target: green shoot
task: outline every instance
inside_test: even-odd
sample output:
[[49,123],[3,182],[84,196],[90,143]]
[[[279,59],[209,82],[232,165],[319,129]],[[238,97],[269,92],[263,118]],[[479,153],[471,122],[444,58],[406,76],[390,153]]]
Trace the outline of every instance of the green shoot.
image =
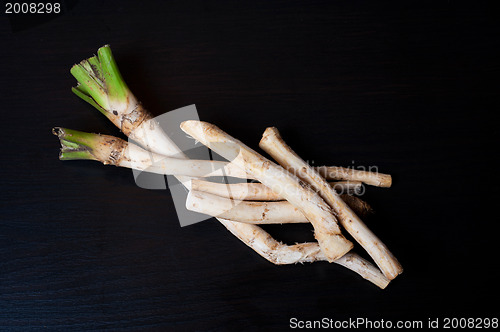
[[108,117],[112,117],[127,109],[130,95],[132,95],[129,89],[123,79],[113,56],[109,45],[105,45],[98,50],[97,55],[82,61],[71,68],[71,74],[78,80],[78,85],[71,89],[75,94],[96,108]]

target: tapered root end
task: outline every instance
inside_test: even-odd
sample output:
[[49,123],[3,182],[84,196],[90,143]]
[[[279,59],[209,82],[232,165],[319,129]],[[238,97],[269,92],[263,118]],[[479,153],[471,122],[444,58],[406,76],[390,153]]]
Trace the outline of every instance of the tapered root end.
[[368,217],[369,215],[374,214],[374,211],[370,205],[366,202],[355,196],[350,195],[346,194],[342,194],[341,196],[340,194],[341,199],[351,208],[356,215],[362,218]]
[[391,280],[386,277],[377,267],[373,265],[368,261],[354,253],[350,252],[345,255],[341,258],[336,261],[336,263],[350,269],[355,272],[359,274],[360,276],[378,286],[379,288],[384,289],[390,284]]
[[188,133],[194,128],[198,127],[202,127],[205,123],[200,121],[194,120],[186,120],[188,121],[184,121],[180,124],[180,128],[185,132]]
[[385,174],[382,179],[380,186],[383,187],[387,187],[387,188],[392,186],[392,176],[388,174]]
[[265,149],[265,148],[267,144],[268,140],[272,138],[274,141],[277,137],[277,139],[281,139],[280,133],[276,127],[268,127],[264,132],[261,139],[259,143],[259,147]]
[[403,268],[399,262],[393,257],[394,260],[392,264],[391,268],[386,271],[384,271],[385,276],[390,280],[392,280],[396,278],[399,275],[403,273]]
[[267,137],[268,136],[273,136],[280,137],[280,133],[278,129],[275,127],[267,127],[263,134],[263,138]]
[[318,234],[318,232],[315,232],[315,236],[322,250],[326,257],[329,262],[333,262],[342,257],[350,251],[354,246],[352,242],[347,239],[341,234]]
[[216,126],[206,122],[195,120],[188,120],[181,123],[180,126],[181,130],[182,130],[193,138],[205,144],[207,143],[206,137],[209,132],[219,130]]

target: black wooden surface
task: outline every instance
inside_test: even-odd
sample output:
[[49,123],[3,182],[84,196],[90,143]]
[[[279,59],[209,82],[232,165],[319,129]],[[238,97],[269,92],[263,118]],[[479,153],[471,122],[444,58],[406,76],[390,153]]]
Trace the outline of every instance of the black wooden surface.
[[[183,2],[65,1],[63,15],[45,20],[31,16],[1,14],[1,100],[0,329],[86,330],[91,329],[216,330],[288,328],[290,318],[343,320],[364,317],[375,320],[423,320],[441,317],[495,317],[496,308],[498,240],[494,228],[498,223],[498,134],[499,18],[486,3],[449,1],[392,3],[320,1]],[[287,141],[302,157],[318,165],[373,166],[394,176],[393,189],[369,188],[364,198],[377,210],[367,223],[400,260],[406,271],[383,291],[336,264],[320,263],[291,266],[273,266],[235,239],[214,219],[181,229],[168,191],[148,191],[135,186],[131,171],[89,162],[62,162],[57,159],[59,146],[50,129],[54,126],[121,135],[103,116],[72,94],[69,88],[76,83],[68,71],[73,64],[94,54],[99,46],[110,43],[127,84],[155,115],[195,103],[203,120],[212,122],[256,148],[265,127],[277,126]],[[274,236],[290,242],[313,239],[309,227],[267,227]]]

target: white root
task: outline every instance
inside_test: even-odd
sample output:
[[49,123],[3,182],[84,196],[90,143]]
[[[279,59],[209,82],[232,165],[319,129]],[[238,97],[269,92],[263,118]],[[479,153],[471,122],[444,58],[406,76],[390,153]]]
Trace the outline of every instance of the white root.
[[[142,169],[148,168],[146,171],[159,174],[178,175],[198,177],[219,177],[226,176],[244,179],[254,179],[254,177],[232,163],[224,161],[190,160],[190,164],[176,163],[176,161],[188,159],[186,155],[178,148],[168,136],[164,134],[156,120],[145,116],[146,119],[136,128],[131,131],[126,132],[144,147],[146,151],[151,156],[143,156],[139,149],[136,156],[134,150],[131,151],[135,168]],[[341,167],[331,166],[314,167],[322,176],[329,180],[343,180],[342,186],[348,186],[349,190],[356,189],[360,182],[376,186],[385,187],[390,187],[392,181],[390,175]],[[169,164],[161,163],[157,163],[166,156],[173,158]]]
[[358,255],[352,252],[350,252],[335,262],[359,274],[365,279],[370,281],[379,287],[383,289],[388,285],[391,280],[386,277],[377,267],[373,265],[368,261],[364,259]]
[[[97,99],[96,101],[99,105],[93,102],[90,103],[101,110],[107,111],[107,116],[123,133],[136,141],[148,150],[165,156],[183,159],[188,159],[184,154],[168,136],[163,131],[156,120],[146,111],[130,91],[124,91],[126,94],[125,98],[121,98],[120,93],[117,94],[104,88],[98,92],[102,97],[106,96],[107,101],[103,101],[102,105]],[[256,239],[248,236],[260,231],[263,235],[265,232],[257,226],[244,224],[226,220],[219,221],[237,236],[245,243],[256,250],[265,250],[265,243],[262,248],[256,248],[253,244]],[[301,252],[301,247],[288,246],[275,252],[276,257],[285,257],[285,252],[288,248],[294,252]],[[86,60],[87,66],[86,71],[95,73],[95,80],[103,86],[103,78],[97,73],[98,71],[90,67],[90,62]],[[177,174],[176,177],[189,189],[192,177]],[[92,98],[93,94],[90,96],[82,90],[75,88],[79,96],[88,101],[87,97]],[[98,50],[99,57],[105,54],[107,48],[109,52],[109,46]],[[116,155],[109,155],[109,164],[114,164]],[[137,167],[137,164],[127,163],[124,161],[123,167]],[[363,267],[366,275],[368,275],[369,268],[361,264],[357,265]],[[110,72],[116,72],[117,79],[122,80],[116,68]],[[272,245],[270,240],[277,242],[268,235],[269,239],[269,245]],[[323,255],[316,244],[318,255]],[[114,60],[109,53],[110,60],[113,64]],[[349,254],[344,256],[346,259],[353,255]],[[284,261],[288,261],[285,259],[278,259],[277,262]],[[302,258],[298,257],[296,262],[300,262]],[[81,84],[85,84],[83,81],[79,80]]]
[[[227,221],[223,219],[218,220],[233,234],[246,244],[250,246],[260,255],[269,261],[277,265],[321,261],[328,261],[321,249],[317,243],[304,243],[292,245],[287,245],[277,241],[263,229],[255,225]],[[357,273],[365,279],[383,289],[391,282],[372,264],[353,252],[349,252],[334,262],[347,268]]]
[[[188,196],[186,203],[186,208],[192,211],[226,219],[235,220],[242,222],[256,224],[308,223],[307,218],[295,207],[287,201],[251,201],[231,199],[198,190],[197,180],[192,180],[192,189]],[[366,203],[355,197],[351,197],[348,195],[342,195],[342,197],[350,202],[354,210],[358,209],[366,209]],[[370,212],[362,210],[360,212],[365,214]]]
[[287,201],[263,202],[234,200],[195,190],[191,190],[188,195],[185,207],[189,210],[225,219],[236,220],[240,222],[256,224],[271,224],[294,223],[307,223],[309,222],[301,212]]
[[379,187],[390,187],[392,184],[392,179],[391,175],[375,172],[358,170],[354,169],[334,166],[321,166],[319,167],[313,167],[321,176],[327,180],[339,180],[356,181],[360,181],[366,184]]
[[[200,180],[192,180],[192,186],[193,190],[196,190],[210,193],[219,196],[239,200],[262,201],[278,201],[285,199],[261,183],[233,183],[229,184]],[[362,187],[362,182],[345,181],[340,182],[332,182],[330,183],[337,192],[344,194],[344,193],[349,194],[358,193]]]
[[[299,263],[311,261],[306,255],[305,257],[300,247],[296,248],[292,246],[289,247],[282,245],[279,248],[272,242],[279,243],[266,232],[258,226],[217,218],[228,230],[248,246],[260,254],[272,251],[274,260],[270,260],[267,256],[262,256],[276,264],[286,264]],[[164,132],[158,124],[154,121],[154,125],[141,127],[146,131],[134,136],[139,137],[138,142],[153,152],[167,156],[174,156],[181,159],[188,159],[187,157]],[[176,175],[176,177],[187,189],[191,189],[191,183],[192,177]],[[255,236],[264,237],[267,239],[266,243],[255,239]],[[290,262],[289,255],[297,255],[296,260]],[[125,167],[134,167],[131,163]],[[369,267],[364,268],[368,273]],[[153,145],[147,142],[155,142]],[[266,249],[266,245],[272,246]],[[317,244],[315,248],[320,248]]]
[[[288,264],[310,262],[318,260],[326,260],[317,243],[307,243],[288,246],[280,243],[275,240],[267,233],[258,226],[220,219],[218,219],[223,225],[248,246],[274,264]],[[96,159],[106,164],[111,164],[119,166],[131,168],[140,166],[139,170],[147,169],[147,164],[142,164],[140,159],[134,160],[137,162],[131,162],[126,155],[130,155],[126,149],[132,145],[118,138],[105,135],[100,135],[103,139],[101,144],[95,146],[93,150]],[[388,280],[381,278],[372,272],[374,267],[370,265],[364,265],[362,259],[355,256],[349,260],[353,262],[347,267],[363,276],[370,281],[383,288],[388,284]],[[137,146],[133,148],[140,152],[137,156],[144,156],[149,155],[151,158],[150,152],[144,150]],[[190,186],[192,178],[177,176],[182,179],[184,185]],[[351,252],[347,254],[336,262],[340,264],[345,261],[347,265],[347,258],[351,256]],[[156,159],[165,157],[153,154]]]
[[267,187],[260,183],[233,183],[229,184],[200,180],[192,180],[192,189],[213,194],[219,196],[238,200],[259,201],[282,201],[284,198],[274,192]]
[[[140,170],[158,174],[171,175],[178,175],[194,177],[226,176],[246,179],[246,173],[240,168],[233,164],[221,161],[182,159],[170,157],[163,155],[147,151],[136,145],[131,143],[124,142],[125,144],[124,156],[116,166],[129,167]],[[178,153],[177,156],[181,157],[184,156]]]
[[181,129],[185,132],[223,157],[229,160],[252,175],[258,180],[272,190],[280,194],[293,205],[298,208],[311,223],[315,230],[315,236],[326,257],[332,262],[346,254],[354,245],[342,235],[333,212],[320,196],[308,188],[296,177],[271,161],[265,158],[236,139],[209,123],[194,120],[182,122]]
[[371,256],[387,278],[393,279],[402,272],[402,268],[399,262],[389,250],[382,242],[361,220],[338,195],[323,177],[298,156],[284,141],[275,127],[267,128],[259,145],[263,149],[284,167],[290,170],[296,174],[303,180],[319,191],[325,200],[337,213],[340,223]]

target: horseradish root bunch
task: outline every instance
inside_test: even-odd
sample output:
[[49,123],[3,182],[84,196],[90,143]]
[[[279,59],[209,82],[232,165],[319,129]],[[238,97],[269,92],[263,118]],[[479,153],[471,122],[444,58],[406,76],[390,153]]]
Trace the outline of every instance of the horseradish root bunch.
[[[98,54],[72,67],[71,72],[78,82],[73,92],[99,110],[137,145],[112,136],[88,133],[57,127],[52,130],[59,137],[61,144],[60,160],[95,160],[107,164],[161,174],[174,175],[189,191],[186,207],[190,210],[216,217],[230,232],[263,257],[275,264],[290,264],[319,261],[326,261],[339,264],[352,270],[381,288],[385,288],[402,271],[402,267],[387,247],[360,219],[371,211],[367,203],[353,195],[359,191],[363,183],[381,187],[391,187],[391,175],[337,167],[311,167],[288,146],[275,127],[266,129],[258,146],[275,160],[270,160],[212,124],[193,120],[182,122],[181,130],[229,161],[195,160],[189,159],[165,133],[149,112],[145,110],[126,85],[119,72],[109,46],[98,49]],[[312,223],[316,242],[287,245],[276,240],[259,226],[259,224]],[[353,252],[353,243],[345,237],[346,232],[372,257],[375,265]],[[228,184],[209,181],[214,177],[240,178],[241,182]]]

